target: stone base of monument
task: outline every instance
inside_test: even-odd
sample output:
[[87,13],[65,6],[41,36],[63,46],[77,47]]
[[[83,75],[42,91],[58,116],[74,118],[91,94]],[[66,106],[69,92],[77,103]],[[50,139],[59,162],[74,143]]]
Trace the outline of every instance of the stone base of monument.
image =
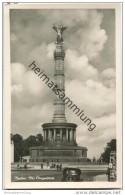
[[85,147],[75,146],[55,146],[51,147],[43,146],[40,146],[36,147],[32,147],[32,155],[30,157],[30,162],[85,162],[87,159],[86,153],[86,149]]
[[30,162],[75,162],[83,162],[87,160],[87,148],[85,147],[78,146],[78,144],[76,142],[76,129],[77,125],[73,123],[46,123],[42,125],[44,133],[44,140],[42,145],[41,146],[33,147],[30,148]]

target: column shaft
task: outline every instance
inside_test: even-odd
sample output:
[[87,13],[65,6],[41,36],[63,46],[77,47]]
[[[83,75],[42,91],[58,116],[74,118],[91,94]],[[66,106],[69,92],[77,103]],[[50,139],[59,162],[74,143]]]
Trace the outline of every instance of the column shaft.
[[66,129],[66,139],[68,142],[68,129]]
[[46,141],[48,141],[48,129],[46,129]]
[[62,142],[62,129],[60,129],[60,139]]
[[51,130],[49,128],[48,133],[48,140],[51,141],[51,135],[50,137],[51,133]]
[[43,141],[45,141],[45,129],[43,129]]
[[47,135],[46,128],[44,131],[44,141],[46,141]]
[[54,142],[56,139],[56,129],[54,129]]
[[[64,62],[65,52],[63,48],[62,44],[56,44],[56,48],[54,52],[55,66],[55,72],[54,77],[55,79],[55,83],[59,89],[61,89],[62,92],[65,92],[65,84],[64,67]],[[65,104],[57,95],[54,101],[54,114],[52,122],[60,123],[61,122],[66,122],[65,113]]]
[[72,129],[70,129],[70,141],[72,141]]
[[71,129],[71,141],[73,141],[73,129]]
[[74,130],[74,139],[76,142],[76,130]]

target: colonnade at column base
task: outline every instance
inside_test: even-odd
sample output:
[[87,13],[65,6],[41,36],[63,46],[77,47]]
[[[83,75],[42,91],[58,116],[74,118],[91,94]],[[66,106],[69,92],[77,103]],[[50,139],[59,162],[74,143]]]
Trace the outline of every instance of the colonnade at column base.
[[76,129],[77,125],[73,123],[46,123],[42,125],[44,134],[44,140],[42,145],[41,146],[33,147],[30,148],[30,162],[75,162],[79,162],[86,161],[87,157],[87,148],[85,147],[78,146],[76,142]]
[[76,129],[77,125],[73,123],[46,123],[42,125],[43,129],[43,133],[44,137],[43,135],[44,145],[45,143],[48,144],[46,143],[53,145],[53,144],[56,145],[56,144],[59,145],[61,144],[62,146],[63,144],[70,145],[75,144],[76,146]]
[[79,162],[86,161],[87,157],[87,148],[85,147],[78,146],[76,142],[76,129],[77,125],[73,123],[46,123],[42,125],[44,134],[44,140],[41,146],[33,147],[30,148],[30,162],[75,162]]

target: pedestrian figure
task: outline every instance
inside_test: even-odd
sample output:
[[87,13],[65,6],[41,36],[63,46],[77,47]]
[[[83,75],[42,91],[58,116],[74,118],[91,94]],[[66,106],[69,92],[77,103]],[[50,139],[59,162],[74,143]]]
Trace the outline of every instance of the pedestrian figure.
[[43,169],[43,164],[41,164],[41,169]]
[[62,164],[61,163],[59,167],[61,171],[62,168]]
[[108,167],[106,175],[108,176],[108,181],[110,181],[110,168]]
[[59,167],[58,163],[56,167],[57,169],[58,172]]
[[24,168],[26,171],[27,167],[27,164],[25,163]]
[[17,170],[21,169],[20,168],[20,165],[18,163],[17,165]]
[[103,163],[103,157],[101,156],[100,162]]

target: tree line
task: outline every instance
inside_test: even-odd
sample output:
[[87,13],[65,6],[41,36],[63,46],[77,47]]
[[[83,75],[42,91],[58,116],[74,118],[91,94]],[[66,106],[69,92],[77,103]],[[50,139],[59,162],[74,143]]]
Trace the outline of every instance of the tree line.
[[25,156],[29,156],[30,154],[30,147],[33,147],[42,145],[43,141],[43,137],[42,134],[37,134],[36,136],[32,135],[31,134],[28,138],[24,139],[23,138],[21,135],[17,134],[13,135],[11,133],[11,139],[14,143],[14,162],[19,162],[20,158],[21,157]]
[[102,157],[104,163],[109,163],[110,161],[110,153],[114,151],[114,152],[118,152],[116,150],[116,139],[112,139],[111,141],[107,143],[106,147],[104,148],[104,152],[102,153],[100,159]]

